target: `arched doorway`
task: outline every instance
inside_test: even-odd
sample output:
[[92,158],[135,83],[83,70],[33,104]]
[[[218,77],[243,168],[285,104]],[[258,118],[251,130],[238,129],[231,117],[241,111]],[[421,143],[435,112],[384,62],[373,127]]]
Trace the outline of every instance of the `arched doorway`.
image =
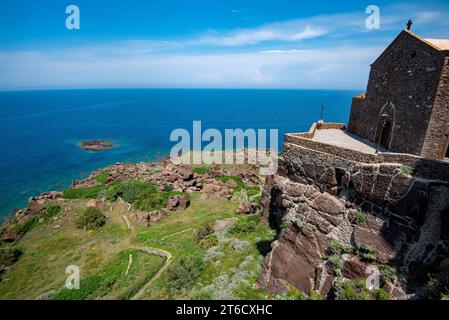
[[391,120],[386,120],[383,125],[381,129],[380,140],[380,145],[387,149],[389,148],[390,140],[391,136],[391,132],[392,126]]

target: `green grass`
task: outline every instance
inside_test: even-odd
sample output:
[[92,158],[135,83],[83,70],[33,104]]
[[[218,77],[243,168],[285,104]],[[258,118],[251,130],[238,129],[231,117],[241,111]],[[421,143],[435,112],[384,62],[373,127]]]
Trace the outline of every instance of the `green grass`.
[[196,167],[192,170],[197,174],[202,175],[210,172],[211,167],[209,166],[202,166],[198,167]]
[[96,199],[100,193],[104,190],[104,186],[100,185],[98,185],[91,187],[87,188],[83,188],[67,189],[63,191],[63,197],[66,199]]
[[106,179],[110,173],[112,171],[109,169],[107,170],[106,170],[100,174],[95,178],[98,183],[103,184],[104,184]]
[[[100,271],[86,276],[80,280],[80,290],[63,288],[59,290],[53,297],[54,300],[74,300],[97,299],[105,298],[110,299],[130,299],[160,268],[164,263],[164,258],[157,256],[151,255],[136,249],[129,249],[118,253],[106,267]],[[132,263],[128,273],[129,274],[125,274],[128,264],[130,253],[132,256]]]

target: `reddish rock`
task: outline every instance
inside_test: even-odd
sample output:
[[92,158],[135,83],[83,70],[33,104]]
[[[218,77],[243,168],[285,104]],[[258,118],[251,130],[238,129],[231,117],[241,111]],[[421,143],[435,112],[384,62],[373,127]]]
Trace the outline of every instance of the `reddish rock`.
[[31,214],[37,213],[44,210],[45,208],[45,206],[43,200],[35,200],[34,198],[30,198],[28,202],[28,207],[30,215]]
[[389,262],[393,258],[394,254],[394,246],[387,241],[381,232],[373,230],[369,230],[359,226],[354,227],[353,237],[354,241],[357,247],[369,246],[375,250],[375,254],[378,260],[382,262]]
[[314,199],[313,204],[312,202],[312,207],[318,211],[333,215],[338,215],[344,213],[345,209],[345,206],[335,197],[329,194],[325,193],[323,193]]
[[315,274],[316,268],[323,260],[326,255],[326,251],[329,245],[328,241],[324,235],[319,232],[314,231],[309,225],[306,225],[299,234],[289,229],[283,230],[279,240],[274,244],[271,252],[265,257],[262,268],[262,273],[258,280],[258,285],[267,287],[269,291],[277,293],[284,288],[281,284],[285,281],[302,291],[307,292],[315,288]]
[[357,279],[361,278],[365,279],[366,275],[366,270],[368,265],[360,260],[358,257],[353,257],[349,260],[344,262],[342,270],[342,274],[345,278],[352,279]]
[[179,195],[174,195],[176,196],[171,196],[168,200],[166,209],[170,211],[179,210],[186,210],[190,204],[190,200],[187,197]]
[[11,243],[9,242],[15,242],[17,238],[17,234],[16,234],[13,232],[5,232],[3,235],[3,236],[2,240],[5,242]]

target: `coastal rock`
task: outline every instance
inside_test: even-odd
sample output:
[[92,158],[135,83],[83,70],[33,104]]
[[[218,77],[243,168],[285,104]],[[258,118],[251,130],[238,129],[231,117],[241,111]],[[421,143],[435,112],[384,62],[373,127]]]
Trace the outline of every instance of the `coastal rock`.
[[34,214],[42,211],[45,209],[45,205],[43,200],[37,200],[34,198],[30,198],[28,202],[28,208],[29,214]]

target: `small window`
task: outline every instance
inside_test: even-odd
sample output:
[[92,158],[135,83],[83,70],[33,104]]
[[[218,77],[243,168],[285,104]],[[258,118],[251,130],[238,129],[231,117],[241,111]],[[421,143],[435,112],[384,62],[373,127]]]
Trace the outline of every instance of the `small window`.
[[411,54],[411,57],[414,58],[415,58],[417,54],[415,49]]

